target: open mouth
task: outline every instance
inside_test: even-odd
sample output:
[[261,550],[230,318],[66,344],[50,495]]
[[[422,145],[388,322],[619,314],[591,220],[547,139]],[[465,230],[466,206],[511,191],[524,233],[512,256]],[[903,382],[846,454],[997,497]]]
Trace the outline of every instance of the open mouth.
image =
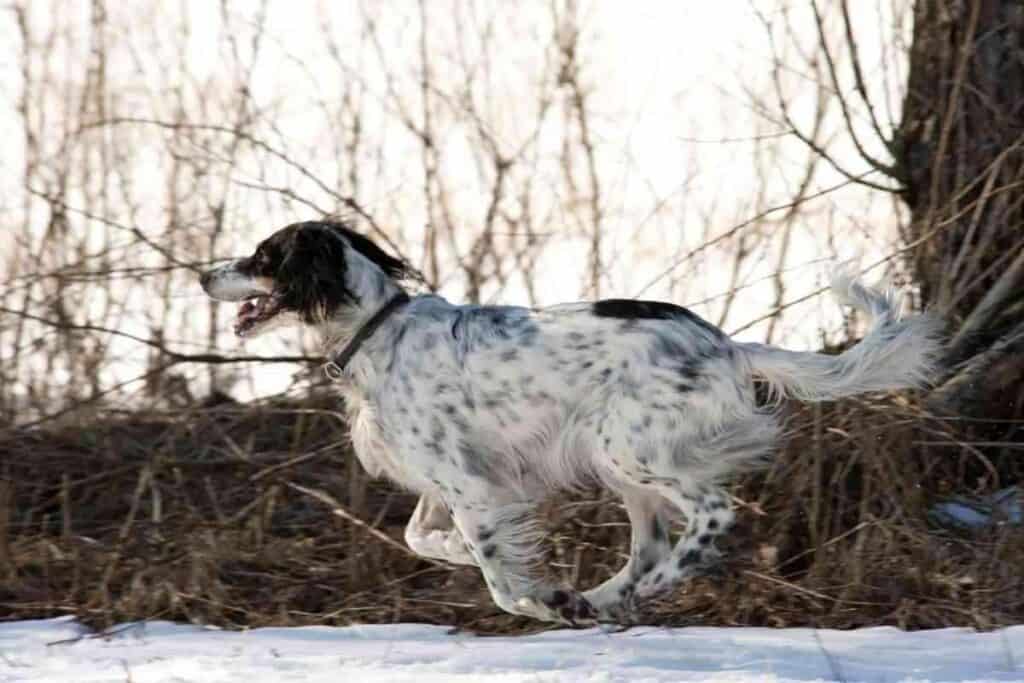
[[234,325],[234,331],[237,336],[242,337],[249,333],[257,324],[267,321],[278,313],[280,308],[276,298],[270,295],[258,295],[244,301],[238,309]]

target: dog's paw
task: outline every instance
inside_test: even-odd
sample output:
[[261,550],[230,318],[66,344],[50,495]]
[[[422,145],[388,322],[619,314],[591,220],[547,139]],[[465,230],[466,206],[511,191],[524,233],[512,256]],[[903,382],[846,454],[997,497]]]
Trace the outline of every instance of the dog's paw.
[[592,605],[596,612],[598,623],[603,624],[632,625],[635,612],[636,602],[633,586],[629,585],[610,590],[606,588],[592,589],[583,593],[583,597]]
[[565,624],[575,627],[591,626],[598,623],[599,619],[598,611],[578,592],[565,589],[551,589],[532,596],[528,596],[521,598],[516,602],[516,606],[522,613],[542,620]]
[[630,626],[634,624],[635,614],[635,608],[632,600],[625,602],[603,606],[597,609],[597,623],[604,625],[616,625],[628,628]]

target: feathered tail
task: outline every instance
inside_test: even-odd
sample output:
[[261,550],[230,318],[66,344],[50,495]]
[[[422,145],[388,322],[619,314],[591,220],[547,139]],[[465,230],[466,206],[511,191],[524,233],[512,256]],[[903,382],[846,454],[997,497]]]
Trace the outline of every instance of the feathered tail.
[[892,390],[924,386],[932,379],[942,344],[942,325],[940,320],[927,314],[901,319],[898,292],[891,290],[883,292],[866,287],[848,273],[840,273],[832,280],[832,290],[841,301],[869,314],[873,319],[872,327],[865,337],[853,347],[838,355],[829,355],[811,352],[796,352],[756,343],[742,343],[738,345],[745,353],[753,373],[766,381],[773,397],[790,397],[805,401],[825,401],[867,392]]

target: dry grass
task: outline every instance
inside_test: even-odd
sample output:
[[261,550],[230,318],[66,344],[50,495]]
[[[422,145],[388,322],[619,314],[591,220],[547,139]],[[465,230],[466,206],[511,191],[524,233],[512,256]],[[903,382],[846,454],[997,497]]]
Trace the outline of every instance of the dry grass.
[[[246,626],[422,621],[455,625],[484,633],[519,632],[543,627],[494,608],[475,569],[450,567],[411,556],[400,539],[415,497],[368,478],[346,448],[346,431],[331,398],[302,402],[113,416],[85,425],[0,433],[0,619],[74,614],[97,627],[134,619],[163,618],[238,627]],[[971,537],[928,526],[928,505],[947,493],[984,492],[1021,481],[1021,466],[1012,452],[970,445],[963,427],[958,440],[947,422],[924,415],[915,404],[896,398],[795,408],[789,420],[791,436],[769,470],[741,478],[732,489],[740,507],[738,529],[729,543],[722,577],[697,580],[667,599],[648,606],[641,618],[648,623],[852,627],[876,623],[918,628],[957,625],[991,627],[1024,619],[1024,532],[1007,524]],[[610,575],[623,561],[629,534],[623,511],[613,499],[595,492],[549,506],[552,571],[585,586]]]

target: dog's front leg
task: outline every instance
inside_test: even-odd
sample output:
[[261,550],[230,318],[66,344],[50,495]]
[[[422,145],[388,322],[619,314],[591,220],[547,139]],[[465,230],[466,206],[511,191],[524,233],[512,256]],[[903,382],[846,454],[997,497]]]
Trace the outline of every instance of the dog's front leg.
[[[492,503],[453,502],[452,515],[482,573],[493,599],[500,608],[508,612],[544,620],[575,625],[594,623],[597,612],[581,594],[572,589],[555,587],[536,580],[533,576],[540,555],[539,546],[540,534],[532,515],[534,504],[515,503],[498,506]],[[496,496],[489,501],[499,500]]]
[[474,557],[469,551],[460,533],[454,526],[452,518],[442,501],[428,494],[424,494],[419,500],[405,531],[405,539],[408,546],[420,556],[447,561],[455,564],[476,565]]

